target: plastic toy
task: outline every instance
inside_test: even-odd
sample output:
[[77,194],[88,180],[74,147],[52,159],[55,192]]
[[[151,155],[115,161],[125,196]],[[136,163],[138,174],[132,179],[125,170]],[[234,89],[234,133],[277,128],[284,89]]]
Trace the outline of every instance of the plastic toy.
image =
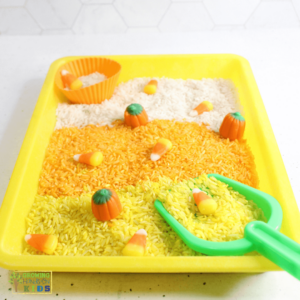
[[280,230],[283,215],[281,207],[277,200],[269,194],[263,192],[233,180],[217,174],[209,174],[208,177],[214,176],[218,180],[222,181],[257,204],[263,211],[268,221],[267,223],[260,221],[252,221],[246,225],[243,239],[226,242],[213,242],[204,240],[193,235],[172,216],[167,211],[159,200],[155,201],[154,206],[165,220],[169,224],[185,243],[190,248],[198,252],[213,256],[230,256],[241,255],[255,250],[288,272],[295,277],[300,280],[300,245],[278,231]]

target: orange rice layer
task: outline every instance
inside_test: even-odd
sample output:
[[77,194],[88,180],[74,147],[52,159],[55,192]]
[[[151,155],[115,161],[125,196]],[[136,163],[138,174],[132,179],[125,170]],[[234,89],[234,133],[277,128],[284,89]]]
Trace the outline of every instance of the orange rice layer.
[[[135,185],[138,181],[145,180],[158,181],[159,176],[165,175],[173,180],[176,176],[179,180],[194,178],[202,174],[217,173],[241,182],[256,188],[258,187],[258,178],[252,153],[245,141],[231,141],[220,138],[219,134],[207,129],[204,125],[200,126],[196,123],[190,122],[178,122],[166,120],[155,120],[148,124],[134,129],[124,125],[122,121],[116,121],[113,128],[107,126],[97,127],[92,125],[80,129],[76,127],[57,130],[53,133],[47,150],[40,177],[38,193],[42,195],[50,195],[55,197],[68,196],[78,196],[86,192],[95,191],[104,187],[108,187],[116,190],[129,185]],[[73,161],[73,155],[85,153],[93,151],[101,151],[105,158],[99,167],[92,167]],[[156,162],[150,160],[151,151],[159,138],[168,138],[173,144],[173,148]]]

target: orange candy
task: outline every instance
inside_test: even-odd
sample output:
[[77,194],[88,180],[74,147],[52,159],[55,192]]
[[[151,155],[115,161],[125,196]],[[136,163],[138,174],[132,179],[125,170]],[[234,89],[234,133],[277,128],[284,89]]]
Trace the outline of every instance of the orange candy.
[[197,188],[196,188],[194,189],[193,190],[193,197],[198,208],[201,214],[206,215],[212,214],[216,211],[217,207],[217,202],[209,196],[204,192]]
[[211,102],[207,101],[204,101],[202,102],[195,108],[190,112],[190,116],[196,116],[202,114],[202,113],[211,111],[213,108],[213,104]]
[[149,95],[155,94],[156,92],[158,83],[157,80],[151,80],[144,88],[144,92]]
[[84,154],[78,154],[73,157],[74,160],[78,162],[90,165],[95,167],[101,164],[103,160],[103,155],[101,152],[97,151],[96,152],[92,152]]
[[54,235],[36,234],[28,234],[26,235],[25,236],[25,240],[27,243],[28,244],[38,250],[43,252],[47,254],[52,254],[55,250],[57,246],[58,242],[58,238]]
[[146,242],[147,232],[143,229],[141,229],[137,231],[129,241],[125,247],[122,252],[124,256],[142,256],[145,254],[146,248]]
[[150,157],[152,161],[156,161],[160,159],[162,155],[163,155],[172,148],[172,144],[170,140],[162,138],[160,139],[159,139],[157,143],[154,147],[152,151],[152,153]]
[[64,87],[70,88],[72,90],[76,90],[81,88],[82,87],[82,83],[77,77],[70,73],[66,70],[62,70],[61,72],[61,76]]

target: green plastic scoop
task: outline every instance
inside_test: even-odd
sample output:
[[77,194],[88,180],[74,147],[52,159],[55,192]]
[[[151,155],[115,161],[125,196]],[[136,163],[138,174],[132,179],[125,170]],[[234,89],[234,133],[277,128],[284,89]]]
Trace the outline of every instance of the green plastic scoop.
[[251,187],[217,174],[209,174],[208,177],[213,176],[218,180],[223,182],[247,198],[253,200],[263,212],[268,221],[267,223],[260,221],[252,221],[246,225],[243,239],[226,242],[213,242],[204,240],[193,235],[172,216],[168,212],[160,201],[156,200],[154,205],[157,210],[165,220],[174,230],[184,242],[187,246],[196,251],[207,255],[216,256],[235,256],[244,254],[255,250],[288,272],[295,277],[300,280],[300,245],[294,241],[279,232],[281,226],[283,214],[281,207],[277,200],[270,195]]

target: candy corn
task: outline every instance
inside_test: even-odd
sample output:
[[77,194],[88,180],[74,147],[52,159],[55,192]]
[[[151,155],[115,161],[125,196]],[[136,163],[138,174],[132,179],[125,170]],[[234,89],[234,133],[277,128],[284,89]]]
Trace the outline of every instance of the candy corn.
[[201,214],[206,215],[212,214],[216,211],[217,207],[217,202],[209,196],[204,192],[197,188],[196,188],[194,189],[193,190],[193,197],[198,208]]
[[38,250],[43,252],[47,254],[52,254],[55,250],[57,246],[58,242],[58,240],[57,236],[53,235],[37,234],[29,234],[25,235],[25,240],[27,243],[28,244]]
[[141,229],[137,231],[129,241],[125,247],[122,252],[124,256],[143,256],[146,250],[146,240],[147,232],[143,229]]
[[170,140],[162,138],[160,138],[154,147],[152,151],[152,153],[150,157],[152,161],[156,161],[161,158],[162,154],[163,155],[172,148],[172,144]]
[[149,95],[155,94],[157,89],[157,84],[158,84],[157,80],[151,80],[144,88],[144,92]]
[[72,74],[70,73],[66,70],[62,70],[61,73],[62,81],[65,88],[67,87],[71,89],[72,90],[76,90],[81,88],[82,86],[82,82]]
[[97,151],[98,152],[92,152],[84,154],[78,154],[73,157],[74,160],[78,162],[90,165],[95,167],[101,164],[103,160],[103,155],[101,152]]
[[213,104],[211,102],[207,101],[204,101],[202,102],[195,108],[190,112],[190,116],[196,116],[202,114],[202,113],[211,111],[213,108]]

